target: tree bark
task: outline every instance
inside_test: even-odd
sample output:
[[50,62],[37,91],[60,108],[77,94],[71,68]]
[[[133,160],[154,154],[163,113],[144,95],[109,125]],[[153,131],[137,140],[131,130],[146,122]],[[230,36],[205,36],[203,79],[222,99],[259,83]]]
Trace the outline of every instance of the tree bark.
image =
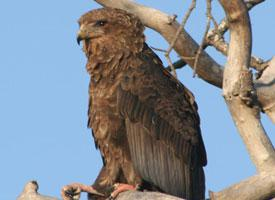
[[269,116],[271,120],[275,123],[275,57],[273,57],[269,62],[269,67],[265,69],[262,75],[261,74],[261,78],[255,81],[255,86],[257,89],[257,95],[261,103],[261,107],[265,113]]
[[39,194],[38,191],[38,187],[39,189],[38,183],[35,181],[30,181],[25,185],[23,190],[21,194],[17,197],[17,200],[58,200],[58,198]]
[[[185,200],[180,198],[165,194],[157,192],[148,192],[132,191],[128,191],[120,194],[119,195],[116,199],[117,200],[146,200],[150,199],[159,200]],[[18,196],[17,200],[60,200],[59,198],[43,195],[38,193],[38,183],[35,181],[29,181],[25,186],[22,193]]]
[[210,199],[213,200],[236,200],[234,199],[241,200],[269,200],[273,197],[275,196],[275,174],[273,173],[263,173],[256,175],[245,180],[237,184],[235,184],[224,190],[216,193],[210,192]]
[[221,3],[226,13],[230,29],[230,41],[227,61],[224,72],[223,91],[224,97],[230,111],[233,119],[244,142],[251,158],[257,169],[258,175],[252,177],[247,180],[237,184],[217,193],[211,193],[211,199],[226,200],[232,199],[245,200],[259,200],[274,198],[275,190],[275,169],[275,154],[274,149],[261,123],[259,115],[259,108],[256,101],[256,94],[253,87],[252,76],[251,72],[249,70],[249,65],[251,53],[251,29],[250,22],[246,6],[242,0],[234,0],[230,1],[226,0],[220,0]]
[[272,145],[263,128],[259,118],[259,111],[255,97],[256,97],[253,85],[251,72],[249,70],[249,66],[251,50],[251,30],[249,17],[247,11],[247,9],[242,0],[236,0],[232,1],[224,0],[220,0],[220,1],[227,15],[230,29],[230,42],[228,56],[224,74],[223,89],[223,93],[227,104],[238,129],[249,151],[251,157],[259,172],[265,171],[266,167],[271,163],[273,168],[275,165],[275,153]]

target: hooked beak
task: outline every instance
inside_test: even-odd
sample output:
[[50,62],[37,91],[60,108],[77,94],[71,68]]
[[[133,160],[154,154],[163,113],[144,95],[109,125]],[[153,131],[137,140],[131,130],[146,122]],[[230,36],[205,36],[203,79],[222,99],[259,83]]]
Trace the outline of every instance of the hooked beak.
[[77,35],[77,42],[79,46],[81,44],[79,43],[87,37],[85,35],[87,34],[84,34],[84,32],[80,30]]
[[100,37],[101,34],[102,36],[102,33],[97,31],[90,28],[89,32],[84,25],[82,25],[79,30],[77,34],[77,42],[79,46],[81,41],[86,40],[92,39]]
[[86,31],[86,26],[85,25],[81,25],[79,30],[77,34],[77,42],[79,46],[81,44],[79,43],[83,40],[88,39],[89,35],[87,29]]

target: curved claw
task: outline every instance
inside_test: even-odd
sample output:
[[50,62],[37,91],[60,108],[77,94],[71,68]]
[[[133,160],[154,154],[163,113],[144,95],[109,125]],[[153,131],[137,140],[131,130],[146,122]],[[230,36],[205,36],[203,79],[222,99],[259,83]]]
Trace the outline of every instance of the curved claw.
[[96,190],[91,186],[86,185],[79,183],[74,183],[63,187],[61,193],[62,199],[65,200],[79,200],[81,192],[86,192],[95,195],[101,196],[105,196],[105,195],[101,193]]
[[78,185],[71,184],[71,185],[64,186],[62,189],[61,194],[63,200],[79,200],[80,198],[81,191],[80,187],[76,186]]

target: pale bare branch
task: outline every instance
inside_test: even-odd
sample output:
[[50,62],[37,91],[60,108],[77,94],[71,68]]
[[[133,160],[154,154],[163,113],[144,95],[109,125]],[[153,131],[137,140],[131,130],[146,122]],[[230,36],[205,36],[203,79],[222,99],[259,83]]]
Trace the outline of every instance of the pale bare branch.
[[58,198],[39,194],[38,191],[38,187],[39,189],[38,183],[35,181],[30,181],[25,185],[23,190],[21,194],[17,197],[17,200],[58,200]]
[[210,28],[210,23],[212,18],[211,11],[211,0],[207,0],[207,21],[205,30],[201,43],[197,52],[195,58],[194,66],[193,77],[195,77],[196,73],[197,66],[200,55],[203,49],[204,43],[205,43],[207,34]]
[[236,199],[242,200],[247,199],[253,200],[268,199],[274,197],[275,191],[274,184],[275,186],[275,154],[273,146],[266,133],[261,123],[259,115],[259,108],[257,104],[256,94],[253,86],[252,75],[249,70],[249,66],[251,50],[251,28],[247,8],[242,0],[229,1],[227,0],[219,0],[225,10],[230,28],[230,42],[228,52],[228,57],[224,73],[223,90],[223,94],[234,121],[245,144],[251,159],[255,165],[258,173],[259,174],[247,180],[237,184],[217,193],[211,193],[211,199],[223,200]]
[[215,192],[210,192],[210,199],[213,200],[265,200],[270,199],[275,196],[275,175],[272,171],[272,173],[262,173],[251,177],[237,184],[235,184],[219,192],[213,193]]
[[[223,36],[227,31],[229,27],[228,28],[228,23],[226,19],[223,19],[219,25],[213,29],[208,32],[206,39],[205,45],[204,49],[205,48],[210,45],[216,48],[216,50],[220,51],[223,55],[227,56],[228,46],[223,37]],[[250,66],[261,72],[266,68],[266,62],[259,58],[254,56],[251,57]],[[245,2],[248,9],[248,10],[252,9],[252,8],[261,3],[265,1],[263,0],[249,0]]]
[[[255,86],[257,89],[257,93],[259,100],[261,103],[261,107],[266,114],[270,117],[274,124],[275,122],[275,100],[274,102],[275,96],[275,57],[272,57],[274,58],[270,60],[268,64],[268,66],[264,71],[262,75],[259,79],[255,81]],[[269,92],[272,91],[274,92]]]
[[275,164],[275,153],[273,147],[264,130],[259,119],[259,114],[256,102],[250,107],[244,105],[246,98],[251,98],[255,95],[249,70],[249,64],[251,49],[251,34],[249,17],[246,11],[247,10],[242,0],[234,1],[234,3],[226,0],[220,0],[227,14],[228,19],[231,28],[230,33],[230,44],[227,63],[225,68],[223,90],[224,96],[241,135],[246,145],[251,157],[259,172],[265,171],[270,164],[270,163]]
[[176,33],[165,54],[165,56],[167,60],[173,75],[176,77],[177,76],[176,73],[175,68],[171,60],[170,55],[171,52],[174,47],[175,44],[178,39],[181,32],[184,29],[185,25],[191,14],[196,5],[196,0],[192,0],[191,4],[188,10],[183,18],[181,23],[176,32]]
[[[180,198],[173,196],[157,192],[148,192],[132,191],[128,191],[120,194],[119,195],[116,199],[117,200],[130,200],[128,199],[135,200],[146,200],[150,199],[159,200],[185,200]],[[29,181],[25,186],[23,191],[16,200],[60,200],[59,198],[43,195],[38,193],[38,183],[35,181]],[[74,199],[75,200],[79,200],[80,196],[79,194],[78,198]]]

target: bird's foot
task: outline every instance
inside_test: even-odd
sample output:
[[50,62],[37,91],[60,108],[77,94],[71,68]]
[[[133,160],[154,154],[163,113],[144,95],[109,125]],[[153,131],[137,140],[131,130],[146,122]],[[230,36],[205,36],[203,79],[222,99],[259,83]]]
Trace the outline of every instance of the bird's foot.
[[111,194],[109,198],[109,200],[113,200],[121,193],[127,191],[133,191],[138,189],[139,185],[134,186],[132,185],[120,183],[116,183],[115,185],[114,183],[114,190]]
[[81,192],[86,192],[91,194],[100,196],[104,196],[105,195],[101,193],[96,190],[91,186],[86,185],[79,183],[72,183],[74,184],[67,185],[63,187],[61,191],[61,195],[63,200],[79,200]]

